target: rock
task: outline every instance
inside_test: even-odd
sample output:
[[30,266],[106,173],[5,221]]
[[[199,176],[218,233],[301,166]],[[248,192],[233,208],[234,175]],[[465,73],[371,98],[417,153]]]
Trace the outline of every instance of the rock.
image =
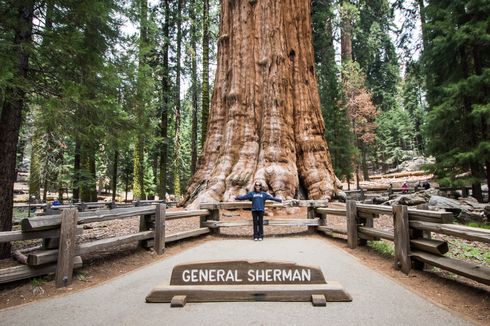
[[469,197],[467,198],[462,198],[458,200],[443,197],[434,195],[430,198],[429,205],[431,206],[451,212],[456,216],[456,218],[459,222],[466,223],[471,221],[475,221],[481,223],[487,223],[490,210],[490,205],[486,205],[478,203],[477,201]]
[[338,200],[342,202],[346,202],[347,198],[347,194],[343,191],[337,191],[337,194],[336,192],[335,196]]
[[[410,159],[408,159],[404,161],[395,168],[393,169],[388,170],[388,173],[391,173],[403,171],[415,171],[422,170],[424,166],[425,165],[429,164],[434,163],[435,159],[431,157],[427,158],[422,156],[418,156]],[[413,153],[411,153],[406,152],[407,156],[408,156]]]
[[462,209],[462,204],[457,200],[444,197],[435,195],[434,195],[430,197],[429,204],[430,206],[434,206],[438,208],[449,209]]
[[387,196],[377,196],[379,197],[375,197],[372,199],[374,204],[382,204],[390,200],[391,199]]
[[461,211],[461,213],[455,218],[461,223],[466,223],[474,221],[474,222],[485,223],[487,222],[487,220],[483,212],[484,211]]
[[426,199],[420,196],[415,195],[409,196],[403,195],[405,196],[401,196],[398,200],[398,203],[402,205],[413,206],[414,206],[426,203],[427,202]]

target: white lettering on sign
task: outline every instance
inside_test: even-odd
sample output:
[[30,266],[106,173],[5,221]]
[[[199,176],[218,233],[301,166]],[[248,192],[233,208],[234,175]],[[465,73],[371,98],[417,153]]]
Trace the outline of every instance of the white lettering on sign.
[[[249,269],[247,273],[247,281],[252,282],[294,282],[298,281],[303,282],[311,282],[311,269]],[[190,269],[192,270],[185,269],[182,273],[182,280],[186,283],[198,283],[207,282],[222,283],[227,282],[231,283],[244,281],[239,276],[239,270],[211,269]]]
[[182,265],[175,267],[171,279],[171,285],[183,285],[187,284],[200,285],[248,284],[301,284],[305,283],[312,284],[326,284],[325,280],[321,271],[318,267],[303,266],[290,263],[279,263],[234,261],[219,263],[217,262]]
[[191,271],[191,278],[192,282],[198,282],[198,279],[197,274],[198,270],[194,269],[192,270]]
[[188,269],[182,271],[182,280],[186,283],[217,282],[240,282],[244,281],[238,276],[238,270],[210,269],[199,269],[186,270]]
[[259,269],[252,269],[247,272],[249,282],[279,282],[296,281],[307,282],[311,281],[311,270],[307,269],[298,269],[294,270],[286,269],[267,269],[263,270]]
[[189,274],[189,270],[184,270],[182,273],[182,278],[184,282],[189,282],[190,280]]

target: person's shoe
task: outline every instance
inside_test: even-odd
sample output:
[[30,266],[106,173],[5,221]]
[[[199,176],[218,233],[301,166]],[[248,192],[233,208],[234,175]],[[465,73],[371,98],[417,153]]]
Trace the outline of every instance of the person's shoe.
[[259,239],[258,238],[254,238],[254,241],[258,241]]
[[261,241],[264,239],[262,238],[257,239],[260,241]]

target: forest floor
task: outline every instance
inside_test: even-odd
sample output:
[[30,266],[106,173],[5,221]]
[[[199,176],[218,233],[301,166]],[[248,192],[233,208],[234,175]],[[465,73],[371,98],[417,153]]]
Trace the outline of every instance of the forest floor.
[[[336,246],[357,258],[362,263],[401,284],[412,291],[442,307],[462,315],[479,324],[490,324],[490,287],[456,275],[436,269],[429,272],[413,271],[407,276],[393,268],[393,259],[389,242],[363,247],[353,250],[347,248],[346,241],[340,237],[332,239],[321,235],[308,233],[306,227],[265,226],[266,237],[312,237],[320,239]],[[76,291],[101,284],[124,274],[173,255],[216,238],[211,236],[183,241],[168,245],[163,256],[157,256],[152,249],[146,250],[133,245],[122,246],[107,252],[101,252],[83,257],[83,267],[76,271],[73,282],[68,288],[56,289],[52,276],[31,279],[0,286],[0,309],[14,306]],[[82,242],[136,232],[139,226],[139,217],[124,220],[93,223],[85,226],[83,234],[78,241]],[[199,227],[199,218],[189,218],[167,221],[166,232],[170,234]],[[227,238],[251,238],[251,227],[232,227],[224,229],[218,237]],[[284,209],[271,210],[265,219],[284,218],[296,218],[307,215],[305,208],[295,208],[292,215]],[[221,218],[227,221],[250,219],[250,211],[223,211]],[[392,229],[392,218],[382,215],[376,222],[375,226],[387,230]],[[38,245],[35,241],[13,242],[14,249]],[[342,225],[346,219],[328,217],[329,225]],[[490,245],[473,244],[478,252],[490,252]],[[0,268],[15,264],[14,260],[2,260],[0,264]],[[469,260],[474,260],[474,257],[465,257]]]

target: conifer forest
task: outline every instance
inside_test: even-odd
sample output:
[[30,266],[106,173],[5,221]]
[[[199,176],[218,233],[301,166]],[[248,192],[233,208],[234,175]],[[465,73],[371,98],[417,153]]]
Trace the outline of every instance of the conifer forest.
[[212,200],[227,200],[245,192],[258,179],[272,193],[283,198],[331,199],[337,196],[343,181],[353,188],[372,174],[381,174],[414,156],[434,157],[434,162],[424,168],[434,174],[440,185],[471,187],[473,196],[482,202],[482,190],[490,180],[490,2],[485,0],[286,0],[0,0],[0,231],[11,230],[14,184],[21,174],[26,174],[30,201],[95,202],[101,192],[111,194],[113,201],[174,198],[185,205]]

